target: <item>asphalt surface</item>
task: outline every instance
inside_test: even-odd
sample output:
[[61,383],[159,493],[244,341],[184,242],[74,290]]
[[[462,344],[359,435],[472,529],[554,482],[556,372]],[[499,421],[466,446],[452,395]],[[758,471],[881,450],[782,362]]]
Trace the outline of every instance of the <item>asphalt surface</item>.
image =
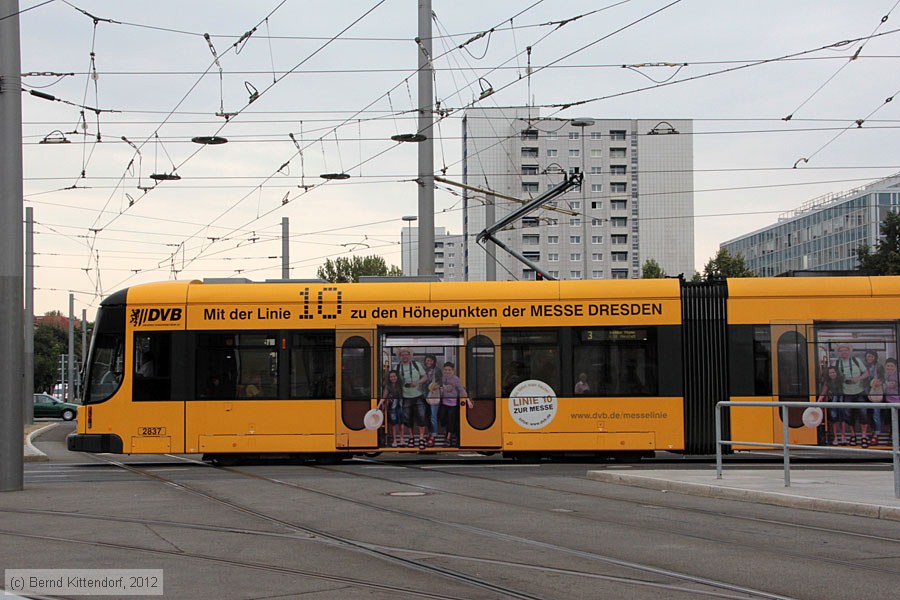
[[[900,574],[900,500],[894,498],[891,462],[797,462],[785,489],[780,462],[731,459],[719,481],[709,461],[676,460],[634,464],[566,462],[525,465],[493,458],[447,454],[431,457],[389,455],[328,467],[271,463],[220,469],[200,463],[197,456],[98,456],[67,452],[64,439],[73,424],[57,423],[36,435],[27,459],[24,491],[0,494],[0,568],[7,569],[162,569],[165,598],[568,598],[766,598],[893,597]],[[50,593],[26,597],[77,597]]]
[[[896,480],[900,473],[895,473],[890,463],[860,464],[823,468],[812,468],[806,463],[798,467],[796,462],[788,474],[789,487],[785,485],[783,464],[771,465],[764,469],[745,466],[742,462],[730,461],[723,467],[721,478],[717,476],[715,466],[708,463],[694,463],[688,468],[679,468],[677,464],[669,464],[664,468],[621,466],[606,467],[601,470],[587,470],[587,477],[596,481],[699,496],[753,502],[819,511],[900,521],[900,498],[895,496]],[[66,451],[64,436],[75,426],[47,420],[46,429],[35,431],[31,438],[41,439],[40,445],[53,455],[56,461],[69,462],[79,461],[81,455]],[[26,441],[25,460],[31,462],[48,460],[48,454]],[[755,457],[765,456],[773,460],[781,455],[775,452],[757,453]],[[63,426],[56,432],[52,431],[58,425]]]

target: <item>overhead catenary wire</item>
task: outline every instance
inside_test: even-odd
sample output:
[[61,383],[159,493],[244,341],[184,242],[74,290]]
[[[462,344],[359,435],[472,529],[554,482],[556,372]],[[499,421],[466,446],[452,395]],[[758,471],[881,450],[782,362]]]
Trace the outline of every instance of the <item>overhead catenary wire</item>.
[[[140,154],[140,148],[144,146],[160,129],[172,115],[171,111],[157,127],[152,134],[139,144],[135,151]],[[176,110],[185,100],[197,86],[202,78],[201,76],[175,106],[172,110]],[[73,5],[64,0],[67,4],[89,16],[93,19],[95,26],[99,21],[103,21],[112,23],[114,21],[107,19],[100,19]],[[98,226],[98,220],[95,220],[90,229],[93,232],[95,240],[97,235],[103,229]],[[97,282],[99,281],[99,266],[97,266],[98,274],[94,284],[99,293],[103,293]],[[104,210],[109,205],[115,194],[115,189],[107,200]],[[218,57],[214,57],[214,61],[209,65],[204,73],[208,72],[211,67],[218,61]],[[282,2],[271,12],[266,16],[270,16],[287,0],[282,0]],[[97,255],[91,251],[88,260],[94,260]],[[128,170],[127,166],[122,176],[122,181],[126,177]],[[141,197],[145,196],[147,192],[153,188],[143,189],[144,194]],[[234,49],[233,45],[229,50]],[[133,201],[130,205],[134,205]]]
[[[643,194],[648,197],[656,195],[674,195],[692,193],[709,193],[727,191],[737,191],[767,189],[782,187],[793,187],[806,185],[855,183],[872,180],[868,178],[851,178],[853,179],[827,180],[809,182],[744,186],[731,186],[701,189],[681,190],[672,190],[661,192]],[[325,234],[387,223],[396,223],[399,218],[393,218],[373,223],[362,223],[350,224],[318,230],[311,232],[299,232],[292,235],[292,239]],[[730,217],[763,214],[774,214],[783,213],[783,210],[771,211],[736,211],[724,213],[715,213],[684,216],[684,218],[697,218]],[[595,195],[586,196],[586,200],[603,199],[608,200],[617,196],[605,194]],[[637,220],[647,221],[674,218],[667,216],[665,217],[636,217]],[[583,210],[575,212],[575,216],[589,218],[593,215]],[[268,241],[274,242],[280,239],[278,234],[274,233],[268,237]],[[246,237],[236,238],[226,238],[222,238],[238,242],[245,241]]]
[[804,55],[829,49],[860,41],[897,33],[900,29],[892,30],[847,40],[843,40],[815,48],[768,59],[765,59],[728,68],[655,84],[651,86],[646,86],[620,92],[569,102],[546,106],[550,108],[558,108],[557,113],[573,107],[610,99],[663,87],[671,86],[754,67],[781,61],[791,58],[800,57]]
[[[868,39],[862,41],[850,58],[845,62],[829,77],[792,111],[783,120],[791,120],[795,114],[807,104],[816,96],[849,65],[857,60],[868,40]],[[888,21],[890,15],[897,6],[900,5],[900,0],[897,1],[880,20],[870,34],[870,36],[876,33],[881,26]]]
[[[397,146],[392,146],[378,152],[367,160],[363,161],[363,163],[368,162],[375,159],[376,158],[389,151],[394,147],[396,147]],[[536,2],[522,10],[517,13],[516,16],[520,15],[541,3],[544,0],[537,0],[537,2]],[[408,83],[409,77],[406,77],[401,83],[396,85],[388,91],[392,91],[401,85],[406,84],[408,90]],[[351,122],[351,120],[357,115],[352,115],[352,116],[346,119],[342,125]],[[371,102],[367,105],[364,108],[364,110],[369,108],[379,99],[375,99],[377,100]],[[300,195],[304,195],[310,191],[309,189],[304,189],[300,194]],[[245,197],[238,201],[237,203],[232,205],[232,208],[242,201],[247,197],[245,195]],[[320,140],[325,138],[324,137],[328,134],[324,134],[320,139]],[[382,94],[379,98],[383,98],[386,94]],[[314,189],[323,184],[319,184],[319,186],[315,186],[311,189]],[[296,199],[296,197],[294,198],[289,198],[288,201],[290,201],[294,199]],[[282,206],[283,206],[287,203],[286,202],[282,202]],[[296,154],[293,156],[295,157],[298,155]],[[271,176],[268,178],[267,179],[271,179]],[[277,210],[277,206],[276,209],[272,209]],[[260,216],[264,216],[266,215],[262,215]],[[231,210],[230,208],[229,211]]]
[[[291,74],[300,75],[370,74],[377,73],[409,73],[409,67],[393,67],[374,66],[361,68],[315,68],[294,70]],[[753,64],[765,59],[754,58],[752,59],[704,60],[671,59],[655,61],[645,61],[650,65],[705,66]],[[533,65],[533,70],[576,70],[599,69],[619,70],[636,65],[636,63],[618,63],[550,64],[541,64]],[[195,76],[205,74],[201,71],[179,70],[128,71],[114,70],[103,70],[104,77]],[[88,71],[71,71],[63,73],[51,71],[22,73],[22,78],[47,77],[61,78],[86,75]],[[799,56],[780,60],[784,63],[801,62],[846,61],[846,56]],[[521,78],[521,66],[504,64],[491,66],[473,67],[476,71],[516,71],[517,78]],[[854,61],[877,60],[897,60],[900,56],[895,54],[859,54]],[[262,70],[230,70],[227,75],[238,76],[272,74],[272,69]],[[434,71],[438,73],[468,70],[470,67],[461,67],[434,65]],[[117,112],[129,113],[154,112],[161,114],[169,111],[123,110]],[[180,111],[175,114],[208,114],[208,112],[192,111]],[[275,70],[276,75],[288,74],[288,70]],[[514,60],[521,57],[522,51],[517,51]],[[274,113],[285,112],[297,113],[299,111],[269,111]],[[245,111],[244,114],[259,114],[253,111]],[[455,37],[453,33],[445,37]]]
[[[130,21],[97,17],[73,4],[65,0],[66,4],[89,18],[113,24],[188,36],[203,37],[207,33],[152,25]],[[399,37],[347,36],[342,39],[346,42],[356,41],[395,42],[409,43],[409,38]],[[330,40],[328,36],[303,36],[283,35],[273,36],[269,34],[265,36],[255,36],[279,40],[318,41]],[[551,21],[538,23],[521,25],[518,28],[533,28],[558,26],[562,21]],[[476,36],[472,41],[485,35],[485,30],[479,31],[457,32],[453,36],[471,35]],[[242,38],[242,34],[228,33],[215,33],[207,35],[229,39]],[[10,16],[15,16],[57,0],[47,0],[38,5],[24,9]],[[601,8],[566,20],[574,20],[607,9]],[[506,29],[501,25],[490,28],[494,31],[502,31]],[[621,0],[615,6],[626,3],[632,0]],[[442,36],[432,35],[432,39],[438,39]],[[522,11],[515,16],[519,16],[527,11]],[[531,7],[544,1],[541,0]]]
[[57,0],[45,0],[45,1],[33,6],[18,10],[19,11],[0,17],[0,20],[3,20],[21,15],[27,12],[46,5],[56,1]]
[[[593,98],[566,103],[545,105],[545,107],[556,108],[555,112],[542,118],[542,120],[551,119],[564,110],[577,106],[597,101],[609,99],[658,88],[723,74],[739,70],[779,61],[786,57],[794,57],[820,51],[829,48],[839,47],[853,42],[898,33],[900,28],[888,31],[874,34],[850,40],[844,40],[815,48],[759,61],[755,63],[742,65],[732,68],[728,68],[658,84],[651,86],[646,86]],[[509,136],[501,138],[495,143],[478,151],[483,152],[497,145],[502,144],[508,139],[517,134],[513,133]],[[451,167],[462,161],[456,161]]]
[[[372,171],[372,168],[367,168],[366,170],[369,176],[376,175],[365,181],[360,182],[355,180],[351,182],[347,182],[347,184],[368,186],[369,185],[376,185],[380,180],[387,179],[387,176],[392,174],[396,177],[405,175],[402,169],[380,169],[377,174]],[[248,137],[243,137],[240,135],[241,131],[234,129],[241,124],[239,123],[234,123],[229,125],[229,139],[236,143],[240,143],[244,142],[249,143],[256,141],[265,141],[265,138],[260,135],[255,137],[251,135]],[[187,143],[185,142],[175,142],[173,138],[169,135],[174,131],[167,126],[165,130],[160,130],[158,136],[165,141],[167,147],[171,150],[173,150],[173,154],[179,154],[182,150],[176,146],[172,146],[173,143]],[[186,188],[186,183],[182,182],[179,186],[161,187],[153,193],[161,196],[160,200],[167,200],[173,195],[169,193],[169,190],[176,193],[181,193],[177,190]],[[358,133],[354,141],[357,143],[367,142],[376,140],[376,136],[373,135],[363,136],[360,127],[361,119],[354,119],[357,120],[357,125],[356,129]],[[351,140],[353,136],[348,136],[348,130],[345,129],[340,132],[336,133],[331,132],[331,137],[338,137],[342,141]],[[114,120],[108,115],[104,115],[104,132],[105,136],[110,136],[110,121]],[[445,144],[457,138],[453,136],[446,135],[447,131],[446,122],[444,125],[444,135],[440,135],[438,136]],[[88,185],[92,185],[101,181],[100,179],[95,179],[89,176],[92,175],[96,175],[97,171],[92,169],[93,173],[89,173],[88,181],[83,182]],[[222,199],[219,205],[223,207],[229,205],[232,199],[228,197],[228,194],[222,194]],[[498,46],[495,45],[501,40],[497,35],[496,30],[493,36],[491,51],[493,53]],[[241,170],[253,172],[238,165],[238,169],[228,171],[236,175],[240,173]],[[78,201],[80,203],[82,198],[89,199],[88,192],[76,192],[80,197]],[[250,111],[245,111],[244,114],[246,118],[245,122],[250,121],[253,116]],[[265,185],[266,188],[273,187],[281,184],[275,181],[271,181]],[[464,73],[467,75],[473,72],[465,68],[461,68],[455,73]],[[104,85],[104,95],[107,100],[110,98],[108,88]],[[265,106],[254,105],[253,109],[265,108]],[[363,158],[363,152],[360,152],[360,158],[358,162],[361,163]],[[482,44],[486,41],[483,37],[480,42],[475,42],[476,45],[480,43]],[[111,233],[115,230],[115,227],[111,227],[107,230]],[[274,162],[277,164],[282,164],[284,160],[279,160]],[[302,134],[299,138],[305,140],[301,143],[306,143],[305,138]],[[302,114],[308,116],[310,113],[292,113],[295,114]],[[384,113],[391,114],[395,112],[391,110],[386,112]],[[447,149],[452,148],[452,144],[447,144]],[[516,31],[517,28],[510,28],[509,31]],[[115,139],[115,136],[109,137],[106,139]],[[55,151],[50,148],[46,148],[47,151]],[[275,39],[273,35],[267,39]],[[229,64],[233,66],[233,61],[229,61]],[[228,72],[234,72],[229,67]],[[295,175],[297,174],[297,170],[293,169]],[[201,179],[198,179],[198,182],[205,182]],[[201,186],[197,189],[203,189],[205,186]],[[343,116],[347,114],[346,112],[339,115]],[[564,122],[560,119],[561,127]],[[282,194],[278,193],[278,198],[280,198]],[[256,48],[261,50],[261,45]],[[874,119],[869,123],[875,123]],[[221,183],[227,183],[230,181],[224,181]],[[211,187],[207,189],[218,189]],[[257,109],[251,112],[258,112]],[[326,134],[331,130],[322,133]],[[204,260],[203,257],[197,260]],[[128,131],[123,131],[123,133],[128,133]],[[289,143],[285,138],[285,143]],[[103,76],[107,75],[104,71]],[[360,150],[364,149],[361,145]],[[274,197],[270,200],[275,201]],[[174,116],[172,121],[176,120]],[[201,173],[197,174],[202,177]],[[267,116],[266,112],[263,116]],[[368,155],[368,151],[364,154]],[[316,161],[312,161],[314,165]],[[126,183],[130,183],[129,179]],[[221,222],[224,226],[224,221]],[[32,187],[35,189],[36,185]],[[101,37],[102,40],[106,39]],[[106,62],[104,59],[104,65]],[[440,69],[440,65],[437,67]],[[317,192],[318,194],[322,192]]]
[[[771,210],[767,211],[747,211],[693,215],[687,215],[679,218],[722,218],[740,216],[772,214],[782,214],[783,210]],[[351,252],[345,249],[340,252],[303,259],[290,263],[294,266],[311,263],[315,264],[326,258],[331,258]],[[234,269],[204,269],[209,272],[237,272],[244,273],[259,272],[270,270],[271,266]],[[141,269],[118,269],[122,271],[130,271],[135,275],[142,273],[164,270],[160,267]],[[383,247],[397,247],[400,242],[387,242],[379,246],[373,246],[369,249],[377,249]],[[673,218],[671,217],[637,218],[637,220],[648,221]],[[228,257],[226,258],[217,258],[217,260],[241,260],[238,258]],[[278,242],[279,240],[273,237],[269,242]],[[510,272],[511,276],[516,279],[516,275]],[[74,267],[56,267],[60,268],[76,268]],[[360,225],[352,225],[349,227],[357,227]],[[272,255],[267,257],[272,260]],[[248,256],[248,260],[254,258]],[[395,218],[389,221],[396,221]],[[107,269],[113,271],[117,269]]]
[[[699,131],[693,131],[690,135],[700,138],[704,137],[770,134],[790,134],[837,131],[841,132],[847,129],[846,121],[859,128],[860,123],[852,119],[843,119],[844,125],[837,127],[804,127],[769,129],[738,129]],[[231,134],[228,140],[236,143],[283,143],[285,137],[293,136],[293,131],[285,133],[257,134]],[[863,123],[887,123],[883,125],[870,125],[864,128],[870,131],[897,129],[900,125],[900,120],[889,119],[885,120],[874,120],[866,118]],[[464,138],[473,141],[507,139],[519,136],[520,132],[501,135],[494,127],[493,131],[498,135],[488,136],[476,136],[469,134]],[[160,137],[158,141],[170,144],[194,144],[190,136],[174,136],[168,137]],[[36,141],[25,141],[23,145],[42,145],[42,140],[46,139],[46,134],[23,136],[23,139]],[[376,136],[372,137],[357,137],[350,140],[357,142],[383,142],[386,136]],[[461,141],[464,136],[444,135],[439,134],[433,137],[439,141]],[[323,143],[324,139],[319,137],[311,138],[294,136],[296,142]],[[656,134],[645,132],[639,132],[632,135],[638,138]],[[563,128],[570,122],[566,119],[558,121],[560,125],[556,130]],[[119,143],[118,139],[106,142],[111,145]],[[839,122],[836,119],[818,122]],[[646,121],[654,121],[654,119],[642,119]],[[610,137],[607,133],[602,137]],[[892,101],[888,99],[883,104]],[[328,127],[329,132],[334,128]]]
[[813,158],[829,146],[848,131],[852,129],[861,129],[868,118],[878,112],[890,103],[898,93],[900,95],[900,88],[885,99],[863,118],[857,119],[842,129],[830,139],[819,147],[813,152],[807,156],[799,159],[793,164],[796,168],[800,162],[807,163]]
[[173,164],[173,166],[174,166],[174,165]]

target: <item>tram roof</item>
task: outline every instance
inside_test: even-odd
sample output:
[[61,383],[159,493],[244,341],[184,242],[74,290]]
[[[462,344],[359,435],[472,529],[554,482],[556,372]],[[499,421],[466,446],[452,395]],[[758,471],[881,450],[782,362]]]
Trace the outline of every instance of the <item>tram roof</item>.
[[728,280],[728,293],[730,299],[752,298],[854,297],[881,296],[900,296],[900,276],[881,276],[879,277],[843,277],[799,278],[741,278]]
[[481,301],[496,299],[532,301],[560,301],[616,299],[676,299],[680,297],[680,287],[677,279],[642,280],[471,282],[394,282],[333,284],[325,282],[303,281],[278,281],[260,282],[217,280],[213,282],[195,280],[141,284],[128,289],[128,303],[152,303],[159,304],[182,303],[297,302],[299,293],[306,289],[314,293],[328,287],[349,294],[352,290],[352,300],[359,301],[373,300],[384,301],[433,302],[470,300]]
[[[114,293],[104,301],[104,305],[121,303],[127,294],[127,303],[182,304],[189,303],[296,302],[304,288],[316,293],[324,288],[334,288],[347,294],[346,300],[360,301],[448,302],[465,300],[478,301],[495,300],[549,301],[654,299],[680,298],[680,283],[674,279],[483,282],[440,282],[402,281],[335,284],[317,281],[278,281],[254,282],[246,280],[174,281],[142,284]],[[763,278],[728,279],[728,295],[730,299],[828,297],[875,297],[900,296],[900,276],[875,277]]]

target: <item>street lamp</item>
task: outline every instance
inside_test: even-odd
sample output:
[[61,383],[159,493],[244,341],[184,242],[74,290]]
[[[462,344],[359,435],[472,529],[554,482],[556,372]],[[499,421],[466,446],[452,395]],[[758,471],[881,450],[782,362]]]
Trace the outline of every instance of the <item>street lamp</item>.
[[412,275],[412,255],[411,244],[412,240],[411,235],[411,228],[412,222],[417,220],[417,215],[407,215],[402,217],[402,220],[408,223],[408,238],[407,242],[408,248],[408,264],[410,275]]

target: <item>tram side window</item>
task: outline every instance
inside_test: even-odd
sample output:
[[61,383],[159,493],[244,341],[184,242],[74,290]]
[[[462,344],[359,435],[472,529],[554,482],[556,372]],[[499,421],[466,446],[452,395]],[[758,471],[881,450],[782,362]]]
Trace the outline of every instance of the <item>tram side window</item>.
[[214,399],[269,399],[277,397],[277,384],[279,368],[276,341],[277,337],[274,332],[217,332],[200,334],[198,338],[196,364],[197,374],[197,398]]
[[754,329],[753,350],[754,370],[754,386],[755,396],[770,396],[772,393],[772,362],[771,339],[770,329],[765,326],[756,326]]
[[502,335],[502,395],[507,398],[516,385],[523,381],[532,379],[539,380],[551,386],[556,394],[560,396],[560,368],[559,331],[555,329],[504,329]]
[[787,331],[779,336],[777,343],[778,373],[778,392],[780,396],[796,397],[801,398],[809,395],[808,368],[808,352],[806,336],[799,331]]
[[335,332],[305,332],[292,334],[292,338],[290,361],[291,375],[290,386],[290,397],[297,399],[333,399],[335,395]]
[[[870,401],[881,401],[886,396],[892,396],[891,390],[896,390],[898,385],[897,363],[898,357],[897,333],[894,323],[817,323],[815,328],[817,362],[815,371],[817,380],[816,393],[822,395],[830,378],[836,378],[842,383],[838,385],[844,396],[864,394]],[[869,418],[876,429],[880,430],[880,425],[889,421],[889,414],[885,411],[871,411]]]
[[139,332],[134,334],[133,343],[134,354],[133,363],[133,399],[137,401],[171,400],[171,380],[172,336],[171,332]]
[[366,340],[355,335],[344,342],[341,353],[341,400],[368,400],[372,397],[371,376],[370,345]]
[[483,335],[478,335],[468,342],[467,349],[467,374],[466,388],[473,400],[492,400],[496,398],[495,383],[495,348],[491,339]]
[[731,396],[772,396],[773,363],[770,325],[730,325],[728,331],[729,384]]
[[576,330],[574,338],[573,366],[574,396],[605,397],[653,396],[658,394],[658,370],[657,333],[654,328],[593,328]]

